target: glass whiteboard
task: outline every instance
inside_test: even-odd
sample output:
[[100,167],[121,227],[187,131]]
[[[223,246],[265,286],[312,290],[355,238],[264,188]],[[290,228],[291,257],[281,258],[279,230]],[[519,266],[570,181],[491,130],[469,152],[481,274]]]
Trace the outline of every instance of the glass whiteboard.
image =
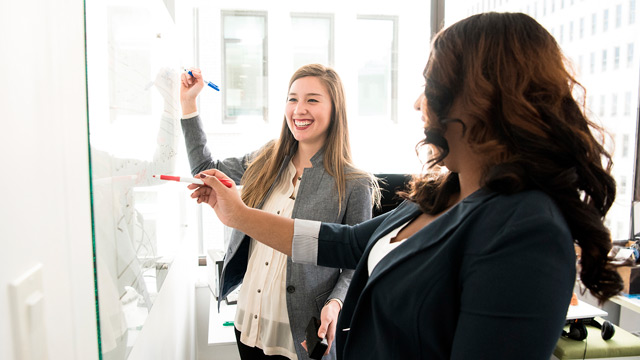
[[184,146],[180,143],[179,66],[175,24],[171,12],[162,0],[138,0],[86,2],[86,29],[89,137],[91,153],[90,162],[92,185],[92,208],[100,345],[101,359],[125,359],[131,350],[168,272],[175,254],[184,240],[189,222],[184,211],[190,200],[185,183],[163,183],[153,178],[153,174],[174,174],[181,150]]

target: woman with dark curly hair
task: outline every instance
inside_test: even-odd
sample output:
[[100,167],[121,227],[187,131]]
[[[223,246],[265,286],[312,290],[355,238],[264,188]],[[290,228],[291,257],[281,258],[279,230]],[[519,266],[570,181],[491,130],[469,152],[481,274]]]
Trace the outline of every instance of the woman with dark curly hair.
[[425,138],[421,144],[432,148],[425,174],[414,178],[408,191],[402,194],[406,200],[395,210],[358,225],[351,226],[278,218],[243,205],[235,192],[226,188],[217,180],[226,176],[215,170],[200,175],[208,186],[199,187],[191,196],[212,206],[223,223],[235,227],[268,245],[292,256],[293,261],[356,269],[337,325],[336,344],[340,359],[549,359],[563,328],[576,277],[575,243],[581,248],[580,279],[601,302],[621,291],[622,282],[607,256],[612,242],[603,220],[615,197],[615,182],[610,174],[611,158],[602,145],[604,131],[589,120],[573,93],[582,88],[565,68],[565,60],[555,39],[531,17],[520,13],[488,13],[471,16],[438,33],[433,42],[433,48],[425,70],[426,89],[415,104],[425,123]]

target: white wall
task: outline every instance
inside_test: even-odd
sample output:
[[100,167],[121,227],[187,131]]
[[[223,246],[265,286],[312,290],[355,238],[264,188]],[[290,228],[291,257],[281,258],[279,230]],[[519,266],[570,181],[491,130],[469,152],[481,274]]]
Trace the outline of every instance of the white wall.
[[[18,350],[8,286],[38,264],[42,264],[43,311],[33,320],[44,323],[44,334],[31,348],[42,346],[47,359],[82,360],[99,359],[94,288],[89,159],[87,127],[84,27],[84,2],[80,0],[40,0],[4,1],[0,3],[0,103],[4,128],[0,133],[0,163],[2,167],[0,179],[0,247],[0,359],[7,360],[27,359]],[[137,346],[131,353],[131,359],[146,359],[151,353],[154,359],[191,359],[195,358],[194,325],[194,286],[192,272],[196,265],[194,245],[189,244],[176,259],[147,321],[149,325],[140,333]]]
[[0,247],[0,359],[20,359],[15,348],[8,291],[8,285],[38,263],[43,264],[43,316],[46,342],[42,343],[51,359],[98,359],[98,353],[94,300],[86,111],[84,47],[83,0],[25,0],[0,2],[0,105],[4,129],[0,133],[0,160],[3,175],[0,179],[1,208]]

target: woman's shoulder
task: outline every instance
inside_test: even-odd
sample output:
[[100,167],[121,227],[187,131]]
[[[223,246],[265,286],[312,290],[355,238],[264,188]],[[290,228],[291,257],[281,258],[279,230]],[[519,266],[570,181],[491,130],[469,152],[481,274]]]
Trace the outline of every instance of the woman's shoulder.
[[553,222],[564,221],[564,217],[558,205],[551,196],[542,191],[533,189],[535,190],[527,190],[511,194],[499,194],[493,197],[488,203],[492,205],[491,207],[498,210],[504,216],[512,219],[539,218],[547,218]]

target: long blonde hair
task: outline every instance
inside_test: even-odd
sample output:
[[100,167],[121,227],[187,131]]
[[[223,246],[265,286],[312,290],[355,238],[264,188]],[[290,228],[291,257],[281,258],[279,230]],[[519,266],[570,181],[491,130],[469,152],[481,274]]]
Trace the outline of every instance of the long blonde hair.
[[[301,67],[293,74],[289,82],[289,89],[296,80],[305,77],[312,76],[318,78],[326,88],[331,98],[332,106],[330,122],[325,143],[323,147],[324,151],[323,165],[328,174],[334,177],[339,198],[339,207],[344,199],[347,178],[369,178],[372,186],[378,185],[369,174],[353,167],[349,137],[346,110],[346,102],[342,83],[337,73],[331,68],[318,64],[310,64]],[[243,188],[242,193],[242,199],[249,207],[257,207],[263,200],[270,188],[276,181],[280,167],[286,156],[290,155],[297,149],[298,143],[289,129],[285,115],[279,138],[267,144],[250,163],[242,179]]]

